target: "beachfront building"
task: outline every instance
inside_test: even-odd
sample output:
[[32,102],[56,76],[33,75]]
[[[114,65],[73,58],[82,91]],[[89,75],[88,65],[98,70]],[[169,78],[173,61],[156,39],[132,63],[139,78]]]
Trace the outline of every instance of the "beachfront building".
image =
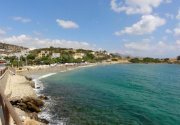
[[59,58],[60,57],[60,53],[52,53],[51,59],[52,58]]
[[75,53],[73,56],[74,59],[78,59],[78,58],[82,59],[83,58],[85,54],[83,53]]
[[39,58],[45,57],[50,55],[50,51],[42,50],[38,55]]

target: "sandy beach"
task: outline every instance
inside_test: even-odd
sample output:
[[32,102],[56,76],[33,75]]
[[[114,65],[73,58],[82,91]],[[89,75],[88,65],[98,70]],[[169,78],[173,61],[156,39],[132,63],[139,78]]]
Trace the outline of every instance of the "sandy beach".
[[64,64],[50,65],[34,66],[28,66],[24,67],[20,70],[17,69],[16,72],[19,76],[20,75],[32,77],[33,75],[37,75],[41,76],[46,74],[53,73],[62,72],[75,69],[78,68],[93,66],[98,65],[97,63],[88,63],[74,64],[68,63],[70,64]]

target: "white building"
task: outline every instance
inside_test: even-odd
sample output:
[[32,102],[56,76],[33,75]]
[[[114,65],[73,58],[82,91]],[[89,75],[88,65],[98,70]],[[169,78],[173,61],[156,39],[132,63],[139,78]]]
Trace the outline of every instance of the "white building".
[[15,53],[11,53],[7,56],[15,56],[19,58],[22,56],[25,57],[28,55],[29,55],[29,51],[30,51],[28,48],[27,50],[23,50],[20,52]]
[[3,53],[1,54],[0,55],[0,59],[2,57],[3,58],[9,56],[7,54]]
[[52,53],[51,59],[52,58],[56,58],[60,57],[60,53]]

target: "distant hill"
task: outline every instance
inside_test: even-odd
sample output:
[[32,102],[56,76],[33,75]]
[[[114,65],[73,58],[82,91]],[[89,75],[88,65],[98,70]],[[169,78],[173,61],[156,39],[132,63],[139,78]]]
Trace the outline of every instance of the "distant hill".
[[19,52],[23,50],[29,49],[25,47],[24,47],[11,44],[7,44],[7,43],[0,42],[0,53],[6,53]]

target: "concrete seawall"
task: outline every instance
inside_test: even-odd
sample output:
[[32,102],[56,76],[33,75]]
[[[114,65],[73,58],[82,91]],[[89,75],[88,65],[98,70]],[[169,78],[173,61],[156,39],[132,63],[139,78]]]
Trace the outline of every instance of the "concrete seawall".
[[[0,88],[5,95],[8,99],[10,101],[16,100],[22,101],[22,99],[26,99],[29,98],[28,102],[29,101],[33,101],[32,100],[37,98],[37,96],[34,89],[32,87],[30,83],[31,81],[28,80],[24,77],[26,76],[17,75],[12,72],[9,69],[5,71],[5,73],[1,76],[0,77]],[[24,124],[25,125],[29,125],[31,124],[36,125],[40,125],[43,124],[39,122],[30,118],[31,114],[31,113],[21,110],[21,108],[20,107],[16,107],[19,105],[15,105],[14,110],[15,108],[15,111],[21,120]],[[13,120],[12,119],[11,115],[10,117],[10,125],[15,125]],[[36,104],[36,100],[34,100],[35,102]],[[1,125],[1,121],[0,124]]]
[[35,92],[33,88],[32,88],[30,84],[27,84],[30,82],[23,76],[17,75],[13,73],[9,70],[7,70],[0,78],[0,86],[5,95],[9,98],[9,100],[13,99],[14,98],[18,98],[20,99],[24,97],[37,97]]
[[5,70],[7,71],[1,76],[0,77],[0,87],[3,92],[5,92],[7,84],[7,82],[11,81],[10,80],[10,76],[11,78],[9,70]]

